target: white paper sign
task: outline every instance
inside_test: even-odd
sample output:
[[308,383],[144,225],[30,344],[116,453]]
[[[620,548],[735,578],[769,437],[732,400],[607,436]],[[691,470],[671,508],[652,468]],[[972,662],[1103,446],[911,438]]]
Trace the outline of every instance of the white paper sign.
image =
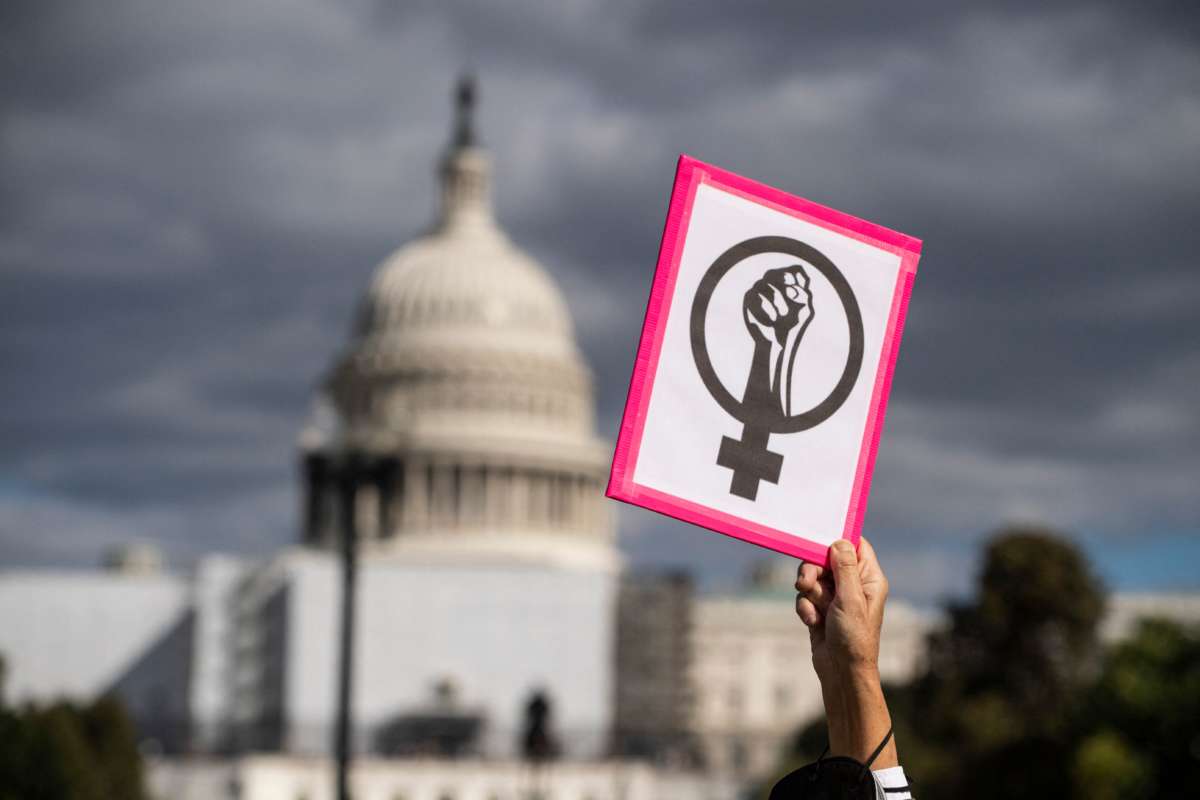
[[904,317],[921,245],[918,240],[754,182],[686,156],[681,156],[607,495],[813,562],[825,563],[828,546],[839,537],[858,541]]

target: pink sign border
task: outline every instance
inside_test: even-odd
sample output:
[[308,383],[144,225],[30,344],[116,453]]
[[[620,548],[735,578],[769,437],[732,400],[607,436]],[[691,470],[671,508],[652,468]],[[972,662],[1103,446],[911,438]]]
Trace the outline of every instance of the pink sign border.
[[920,240],[787,193],[681,154],[679,159],[657,264],[606,493],[611,498],[633,504],[807,561],[826,565],[828,550],[824,545],[635,483],[632,477],[640,449],[649,398],[652,392],[680,259],[698,187],[704,183],[900,256],[901,260],[859,455],[853,489],[841,538],[849,539],[857,547],[866,510],[871,479],[907,309],[922,244]]

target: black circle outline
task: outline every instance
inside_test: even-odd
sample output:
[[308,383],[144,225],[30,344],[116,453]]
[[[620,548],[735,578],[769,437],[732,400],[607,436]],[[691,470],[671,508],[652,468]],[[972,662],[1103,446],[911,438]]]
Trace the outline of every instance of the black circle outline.
[[696,366],[707,389],[720,406],[735,419],[747,423],[742,416],[742,403],[728,391],[717,376],[710,360],[705,339],[705,320],[712,293],[720,281],[732,267],[748,257],[769,252],[783,253],[801,259],[816,268],[833,286],[845,311],[850,339],[850,346],[845,366],[839,381],[823,401],[804,413],[784,417],[781,413],[765,421],[773,433],[794,433],[810,429],[824,422],[842,406],[855,386],[863,361],[864,335],[861,311],[848,281],[832,261],[810,245],[787,237],[763,236],[749,239],[731,247],[713,262],[704,275],[693,300],[690,322],[691,347]]

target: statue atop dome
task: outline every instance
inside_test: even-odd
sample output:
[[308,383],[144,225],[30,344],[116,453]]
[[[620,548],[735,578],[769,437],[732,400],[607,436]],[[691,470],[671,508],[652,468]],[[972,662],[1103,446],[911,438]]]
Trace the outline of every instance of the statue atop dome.
[[456,90],[456,119],[453,145],[455,149],[471,148],[477,146],[473,117],[476,98],[476,83],[473,75],[467,74],[459,79]]
[[498,232],[493,220],[490,193],[490,160],[487,154],[479,145],[474,122],[474,115],[477,97],[476,85],[473,77],[466,75],[459,79],[455,92],[455,122],[449,149],[441,165],[442,203],[438,226],[440,230],[460,232],[470,229],[477,234]]

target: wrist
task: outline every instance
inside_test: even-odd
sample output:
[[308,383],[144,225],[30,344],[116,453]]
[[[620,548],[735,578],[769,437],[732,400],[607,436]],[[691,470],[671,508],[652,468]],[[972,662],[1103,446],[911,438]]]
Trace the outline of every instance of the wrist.
[[881,686],[881,678],[877,662],[864,660],[845,665],[839,670],[841,682],[851,688],[859,691],[876,689]]
[[[882,690],[878,668],[871,664],[861,664],[840,671],[836,680],[829,681],[829,686],[823,686],[827,716],[829,720],[830,750],[833,755],[844,755],[865,763],[884,739],[892,726],[890,715]],[[897,766],[898,760],[894,742],[889,742],[871,766],[875,769]]]
[[827,683],[841,687],[869,687],[882,682],[877,662],[865,660],[855,661],[827,663],[823,668],[817,670],[818,678],[822,684]]

